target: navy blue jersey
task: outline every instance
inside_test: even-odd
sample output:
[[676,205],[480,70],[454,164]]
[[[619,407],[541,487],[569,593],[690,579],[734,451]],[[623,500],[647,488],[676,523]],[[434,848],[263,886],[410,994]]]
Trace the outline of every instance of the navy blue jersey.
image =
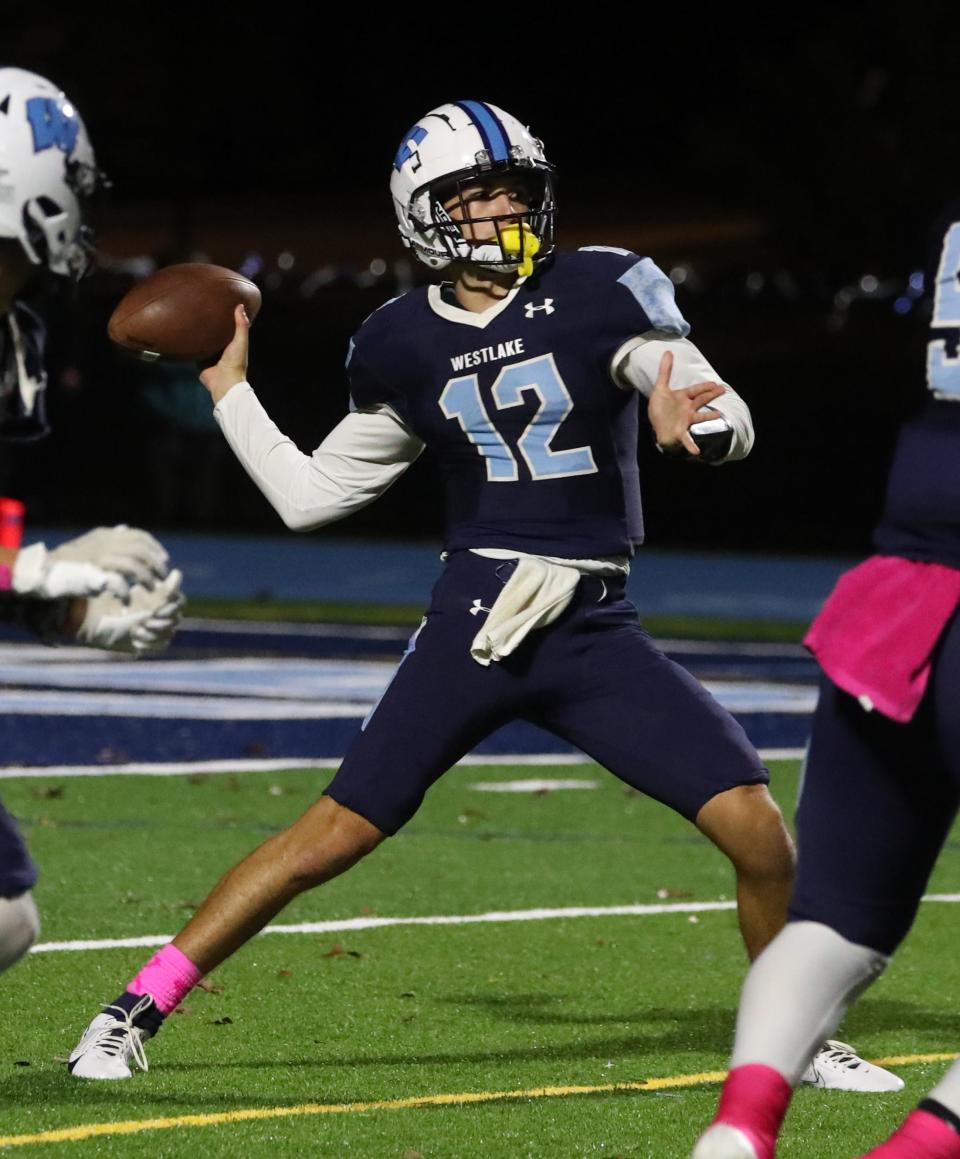
[[46,418],[44,357],[46,334],[42,319],[22,302],[14,302],[9,316],[0,316],[0,441],[31,441],[45,436],[49,430]]
[[626,251],[597,248],[557,254],[499,306],[477,315],[444,301],[440,287],[421,288],[387,303],[367,319],[352,341],[348,364],[353,405],[361,410],[386,403],[438,457],[446,488],[446,548],[496,547],[569,558],[630,554],[644,538],[637,463],[638,400],[635,391],[618,388],[611,379],[611,358],[628,339],[653,329],[684,336],[689,329],[675,305],[672,284],[651,260]]
[[879,552],[960,567],[960,214],[952,213],[939,228],[928,283],[933,288],[933,309],[926,355],[927,383],[930,397],[919,415],[901,427],[888,485],[883,517],[873,538]]
[[930,399],[919,416],[904,424],[900,431],[888,484],[883,516],[874,534],[874,543],[878,552],[926,562],[934,562],[960,568],[960,403]]

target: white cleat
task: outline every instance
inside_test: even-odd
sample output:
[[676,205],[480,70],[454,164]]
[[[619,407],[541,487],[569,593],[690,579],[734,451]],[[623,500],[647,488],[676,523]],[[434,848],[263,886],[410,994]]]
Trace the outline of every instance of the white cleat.
[[73,1077],[100,1080],[128,1079],[132,1077],[131,1061],[144,1072],[149,1069],[143,1044],[151,1034],[134,1024],[134,1019],[154,1001],[150,995],[145,996],[129,1013],[121,1008],[112,1006],[106,1009],[117,1013],[102,1012],[93,1019],[78,1044],[69,1057],[68,1068]]
[[742,1130],[725,1123],[715,1123],[702,1135],[693,1152],[692,1159],[760,1159],[760,1155],[748,1137]]
[[818,1051],[802,1076],[801,1081],[821,1088],[863,1092],[896,1092],[902,1090],[905,1084],[898,1076],[861,1058],[850,1045],[834,1040],[828,1040]]

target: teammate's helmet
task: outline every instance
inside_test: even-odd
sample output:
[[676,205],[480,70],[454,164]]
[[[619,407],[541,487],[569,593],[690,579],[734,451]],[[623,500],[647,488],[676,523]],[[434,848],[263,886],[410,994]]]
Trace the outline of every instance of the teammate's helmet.
[[[454,261],[465,261],[501,271],[529,270],[553,252],[555,205],[551,165],[545,157],[542,143],[514,117],[495,106],[474,100],[447,103],[426,113],[405,135],[395,158],[391,180],[391,190],[403,243],[413,250],[418,259],[437,270]],[[494,221],[496,238],[480,246],[466,240],[443,206],[466,186],[490,176],[522,179],[525,188],[529,186],[529,211],[504,218],[472,219]]]
[[78,279],[88,270],[93,254],[93,233],[83,219],[88,199],[107,182],[97,167],[87,132],[76,109],[54,83],[34,73],[16,68],[0,68],[0,237],[17,239],[32,263],[43,266],[53,273]]

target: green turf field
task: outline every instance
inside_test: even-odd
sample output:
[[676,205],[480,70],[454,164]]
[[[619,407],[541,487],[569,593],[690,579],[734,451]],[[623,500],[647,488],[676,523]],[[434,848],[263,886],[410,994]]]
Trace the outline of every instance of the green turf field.
[[[380,605],[323,601],[197,597],[190,596],[186,606],[186,614],[192,617],[265,622],[357,624],[395,626],[415,628],[423,618],[423,607],[419,605]],[[805,621],[734,618],[696,615],[645,615],[641,616],[645,626],[655,637],[703,640],[800,643],[808,625]]]
[[[557,1156],[684,1157],[714,1108],[718,1083],[685,1079],[723,1070],[744,963],[732,911],[443,925],[405,926],[321,934],[270,934],[257,939],[188,999],[148,1049],[152,1070],[125,1083],[85,1083],[69,1078],[62,1061],[99,1004],[114,997],[151,949],[108,949],[34,954],[2,979],[0,1134],[11,1153],[51,1155],[448,1157]],[[374,916],[452,915],[558,907],[700,902],[730,899],[732,882],[723,859],[684,822],[591,766],[552,768],[460,767],[440,782],[411,826],[347,876],[296,902],[279,920],[285,923]],[[327,774],[292,772],[229,776],[6,781],[2,796],[22,821],[44,876],[36,894],[44,916],[43,942],[174,933],[223,869],[311,802]],[[938,956],[959,916],[951,904],[925,904],[912,938],[883,979],[848,1018],[841,1032],[870,1058],[950,1052],[960,1045],[956,955]],[[780,1154],[844,1158],[867,1150],[929,1087],[947,1064],[920,1062],[900,1066],[907,1091],[881,1097],[801,1090],[789,1115]],[[475,792],[471,783],[533,776],[596,778],[599,789],[518,795]],[[87,1125],[173,1119],[199,1115],[201,1121],[136,1133],[18,1143],[13,1137]],[[946,850],[930,889],[960,892],[958,846]],[[774,791],[789,813],[795,790],[796,768],[774,765]],[[434,1097],[499,1093],[512,1097],[446,1104]],[[263,1112],[261,1118],[206,1121],[240,1111]],[[664,1079],[647,1090],[611,1087]]]

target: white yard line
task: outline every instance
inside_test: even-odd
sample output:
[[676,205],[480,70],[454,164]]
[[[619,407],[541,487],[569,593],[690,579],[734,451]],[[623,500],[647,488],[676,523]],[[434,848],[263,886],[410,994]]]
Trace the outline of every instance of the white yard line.
[[[110,765],[12,766],[0,766],[0,780],[121,776],[185,776],[199,774],[220,774],[307,769],[326,769],[339,767],[340,758],[309,759],[298,757],[271,759],[236,759],[189,762],[153,762]],[[534,754],[470,755],[458,762],[462,766],[581,766],[591,764],[582,755],[575,753]],[[760,749],[761,759],[767,761],[803,758],[804,750],[799,748]]]
[[600,781],[566,778],[568,779],[527,778],[529,779],[470,783],[468,787],[472,791],[494,793],[537,793],[558,790],[592,790],[600,787]]
[[[641,904],[601,907],[574,907],[509,911],[495,911],[478,914],[407,917],[366,917],[340,920],[267,926],[262,934],[320,934],[375,929],[399,926],[444,926],[536,921],[590,917],[653,916],[668,914],[695,914],[736,909],[736,903],[732,901],[662,904]],[[145,947],[164,944],[171,941],[173,934],[127,938],[50,942],[36,944],[30,952],[37,953]],[[953,904],[960,902],[960,894],[935,894],[925,896],[922,901]]]

